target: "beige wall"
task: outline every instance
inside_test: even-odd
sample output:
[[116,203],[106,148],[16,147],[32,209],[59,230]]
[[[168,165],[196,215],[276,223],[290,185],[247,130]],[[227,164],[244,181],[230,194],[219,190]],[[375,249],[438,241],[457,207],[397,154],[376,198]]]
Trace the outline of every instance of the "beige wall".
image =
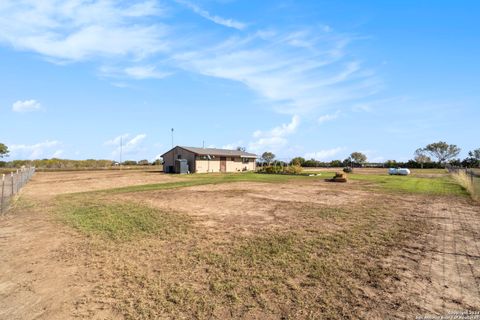
[[218,158],[214,158],[216,159],[206,160],[196,159],[196,172],[199,173],[216,172],[220,172],[220,159]]
[[233,172],[250,171],[255,170],[255,159],[249,159],[249,163],[243,163],[241,158],[233,158],[233,162],[231,158],[227,157],[226,168],[227,172]]
[[[196,172],[199,173],[216,172],[220,172],[220,157],[218,156],[210,160],[196,159],[195,154],[182,148],[176,147],[168,152],[163,156],[165,170],[167,170],[168,166],[175,166],[175,160],[180,154],[182,159],[187,159],[189,167],[189,171],[192,173]],[[249,163],[243,163],[241,157],[226,157],[226,172],[237,172],[248,171],[254,171],[256,168],[256,159],[249,159]]]
[[[251,171],[255,170],[255,166],[256,164],[255,159],[250,159],[249,163],[242,163],[241,158],[233,158],[233,162],[231,157],[226,157],[226,172],[243,172],[245,167],[247,171]],[[220,157],[216,156],[215,159],[207,160],[196,159],[196,172],[199,173],[216,172],[220,172]]]

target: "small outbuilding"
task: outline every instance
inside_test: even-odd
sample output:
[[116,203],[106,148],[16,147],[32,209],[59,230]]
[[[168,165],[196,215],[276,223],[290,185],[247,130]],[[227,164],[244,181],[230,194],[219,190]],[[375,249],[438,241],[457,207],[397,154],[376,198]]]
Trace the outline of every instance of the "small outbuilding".
[[176,146],[162,155],[163,161],[164,172],[169,173],[182,173],[178,171],[179,166],[177,163],[179,159],[186,160],[189,173],[227,172],[231,172],[254,171],[256,168],[256,163],[257,155],[243,151],[211,148],[201,148],[180,146]]

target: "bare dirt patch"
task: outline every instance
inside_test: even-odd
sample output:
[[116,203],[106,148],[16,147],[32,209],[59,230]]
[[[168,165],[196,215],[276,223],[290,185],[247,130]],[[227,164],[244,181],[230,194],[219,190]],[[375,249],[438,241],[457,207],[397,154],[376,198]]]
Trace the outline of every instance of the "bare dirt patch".
[[162,190],[138,193],[116,195],[115,198],[121,200],[138,201],[154,207],[169,211],[178,211],[197,218],[200,224],[209,228],[211,232],[245,232],[250,233],[263,226],[279,228],[296,218],[295,212],[309,207],[322,206],[350,206],[368,200],[372,201],[371,194],[350,186],[344,187],[329,184],[322,181],[317,180],[313,181],[293,182],[289,184],[277,184],[246,182],[198,186],[169,190]]
[[277,319],[282,318],[367,319],[408,318],[426,314],[442,315],[451,310],[479,309],[480,301],[480,207],[463,197],[383,193],[363,189],[361,183],[333,184],[317,179],[275,183],[241,182],[142,192],[85,195],[92,201],[119,203],[128,201],[190,216],[194,224],[187,232],[167,238],[152,236],[121,242],[85,235],[61,224],[51,212],[56,204],[54,195],[132,185],[175,181],[178,177],[138,172],[64,172],[37,174],[21,193],[21,202],[0,221],[0,319],[57,319],[80,318],[90,319],[225,318]]
[[169,175],[158,172],[148,171],[132,171],[102,171],[86,172],[82,171],[52,172],[37,172],[27,187],[22,191],[26,197],[49,197],[61,194],[100,190],[105,189],[147,184],[166,183],[181,180],[174,175]]
[[175,177],[158,173],[133,171],[115,172],[54,172],[36,173],[34,177],[20,193],[20,199],[6,216],[0,216],[0,280],[0,319],[59,319],[78,318],[97,319],[116,318],[114,314],[91,299],[91,292],[96,284],[89,281],[86,276],[90,271],[87,264],[81,264],[69,254],[65,254],[85,245],[85,238],[70,228],[61,223],[50,213],[54,204],[52,200],[56,195],[75,192],[89,191],[124,186],[175,181]]

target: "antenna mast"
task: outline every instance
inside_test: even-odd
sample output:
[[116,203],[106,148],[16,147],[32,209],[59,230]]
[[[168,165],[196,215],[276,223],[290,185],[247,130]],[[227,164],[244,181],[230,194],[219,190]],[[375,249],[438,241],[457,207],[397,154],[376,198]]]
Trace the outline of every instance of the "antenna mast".
[[121,137],[120,142],[120,167],[122,164],[122,160],[123,144],[123,138],[121,135],[120,139]]

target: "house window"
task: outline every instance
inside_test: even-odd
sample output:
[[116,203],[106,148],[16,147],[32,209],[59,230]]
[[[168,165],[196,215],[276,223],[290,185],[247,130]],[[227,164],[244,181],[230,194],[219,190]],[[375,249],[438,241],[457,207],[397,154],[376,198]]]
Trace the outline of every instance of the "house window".
[[246,164],[250,162],[250,159],[248,158],[242,158],[242,163]]
[[182,159],[182,156],[181,155],[177,155],[177,159]]

